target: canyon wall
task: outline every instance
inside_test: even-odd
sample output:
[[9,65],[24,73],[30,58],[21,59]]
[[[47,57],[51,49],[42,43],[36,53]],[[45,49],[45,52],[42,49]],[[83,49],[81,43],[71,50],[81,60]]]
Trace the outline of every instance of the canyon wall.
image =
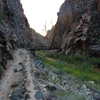
[[68,54],[83,54],[88,55],[100,56],[100,0],[65,0],[65,2],[61,5],[60,10],[58,13],[58,19],[56,24],[51,32],[48,33],[46,37],[49,39],[50,37],[51,44],[50,48],[54,49],[55,48],[56,48],[63,52],[67,55]]

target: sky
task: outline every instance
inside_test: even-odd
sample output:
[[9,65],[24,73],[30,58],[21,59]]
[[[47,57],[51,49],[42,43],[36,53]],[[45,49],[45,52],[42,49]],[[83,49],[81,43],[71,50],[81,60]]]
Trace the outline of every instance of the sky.
[[51,29],[52,26],[55,25],[55,24],[57,20],[57,12],[58,12],[61,5],[64,1],[65,0],[21,0],[24,11],[25,14],[29,22],[31,28],[35,29],[36,31],[43,35],[45,35],[47,30]]

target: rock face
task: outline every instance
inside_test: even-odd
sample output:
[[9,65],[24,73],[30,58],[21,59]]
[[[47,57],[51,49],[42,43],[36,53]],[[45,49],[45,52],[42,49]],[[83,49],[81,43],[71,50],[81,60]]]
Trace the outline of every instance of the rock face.
[[59,12],[58,13],[58,20],[53,30],[50,34],[49,32],[46,37],[51,38],[52,40],[51,44],[51,48],[57,48],[64,52],[64,53],[69,54],[76,54],[76,53],[80,54],[84,54],[99,55],[100,56],[100,22],[100,0],[65,0],[65,1],[62,5]]
[[22,47],[28,48],[32,47],[32,37],[29,26],[28,22],[24,14],[21,3],[20,4],[20,0],[0,0],[0,66],[4,66],[6,64],[6,60],[10,58],[8,57],[12,57],[11,56],[12,51],[10,51],[16,48],[17,47],[19,47],[24,48]]
[[10,37],[12,36],[15,37],[18,47],[22,47],[25,46],[23,47],[27,46],[25,47],[29,46],[31,38],[31,35],[29,31],[30,31],[28,22],[23,12],[22,5],[21,7],[20,0],[0,0],[0,8],[1,6],[0,11],[0,31],[2,31],[8,39]]

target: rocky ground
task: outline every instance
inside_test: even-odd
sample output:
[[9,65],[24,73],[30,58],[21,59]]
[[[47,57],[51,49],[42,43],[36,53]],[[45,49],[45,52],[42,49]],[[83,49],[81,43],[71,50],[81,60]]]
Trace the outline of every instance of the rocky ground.
[[[86,84],[79,80],[75,78],[68,74],[63,73],[59,71],[56,69],[50,69],[45,66],[41,61],[32,56],[29,51],[23,49],[19,49],[14,52],[14,60],[12,61],[8,61],[7,67],[8,69],[0,82],[0,100],[100,100],[100,91],[94,88],[88,87],[87,84]],[[92,81],[88,82],[88,83],[92,84],[96,84]]]

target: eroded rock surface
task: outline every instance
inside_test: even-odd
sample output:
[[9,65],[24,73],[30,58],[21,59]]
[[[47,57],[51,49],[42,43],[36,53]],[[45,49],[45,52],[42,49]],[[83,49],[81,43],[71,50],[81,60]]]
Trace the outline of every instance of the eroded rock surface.
[[67,54],[89,54],[95,56],[100,56],[99,51],[100,53],[100,48],[99,50],[100,44],[100,23],[99,18],[100,20],[99,0],[65,0],[65,1],[62,5],[59,12],[58,13],[58,18],[57,22],[55,26],[52,30],[52,31],[48,33],[46,37],[52,39],[51,46],[51,48],[56,48],[61,49],[61,51]]

